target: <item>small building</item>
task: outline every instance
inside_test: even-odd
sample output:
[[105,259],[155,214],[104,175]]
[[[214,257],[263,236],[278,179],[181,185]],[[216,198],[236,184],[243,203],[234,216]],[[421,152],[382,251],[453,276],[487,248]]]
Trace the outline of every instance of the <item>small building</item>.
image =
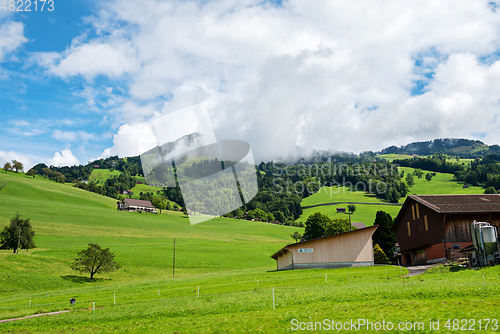
[[372,235],[379,226],[375,225],[350,231],[300,242],[287,245],[272,255],[271,257],[277,261],[277,270],[304,269],[311,268],[315,269],[347,267],[356,266],[372,266],[374,261]]
[[122,211],[123,210],[132,211],[137,212],[135,211],[140,211],[156,213],[156,208],[152,205],[150,201],[141,200],[125,198],[123,201],[118,201],[117,204],[117,209]]
[[350,224],[358,229],[365,228],[366,228],[366,225],[364,223],[360,222],[354,222],[352,223]]
[[478,194],[476,195],[411,195],[407,197],[393,225],[393,229],[400,247],[402,265],[426,264],[442,262],[448,260],[458,260],[463,257],[461,249],[472,245],[471,224],[474,220],[485,222],[500,228],[500,194]]
[[346,208],[336,208],[337,213],[346,213]]

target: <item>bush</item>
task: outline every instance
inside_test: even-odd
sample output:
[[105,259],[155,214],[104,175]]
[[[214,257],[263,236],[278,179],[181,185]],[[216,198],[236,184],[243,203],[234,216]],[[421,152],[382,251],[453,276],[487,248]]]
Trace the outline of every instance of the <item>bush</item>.
[[389,262],[389,261],[386,255],[377,243],[373,248],[374,258],[374,263],[381,264],[388,264]]

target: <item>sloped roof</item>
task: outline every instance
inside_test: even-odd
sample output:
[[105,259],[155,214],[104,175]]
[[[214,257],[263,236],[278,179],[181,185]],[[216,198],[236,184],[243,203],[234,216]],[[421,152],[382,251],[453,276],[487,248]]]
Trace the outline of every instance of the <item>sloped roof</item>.
[[130,206],[134,206],[147,207],[154,208],[150,201],[141,200],[125,198],[124,201],[124,203],[126,203]]
[[476,194],[474,195],[420,195],[422,196],[413,195],[407,196],[430,208],[439,213],[477,213],[500,212],[500,194]]
[[406,199],[394,222],[393,229],[395,231],[404,215],[409,208],[410,204],[413,200],[429,208],[438,213],[443,214],[477,213],[487,213],[500,212],[500,194],[474,194],[470,195],[409,195]]
[[367,227],[364,223],[360,222],[354,222],[350,225],[352,225],[358,229],[366,228]]
[[374,230],[379,227],[377,226],[379,225],[375,225],[367,227],[361,228],[360,228],[353,230],[340,233],[321,237],[316,238],[298,242],[296,243],[289,244],[284,247],[270,256],[276,260],[279,254],[288,251],[287,247],[318,240],[323,239],[337,237],[337,236],[344,235],[348,233],[353,233],[358,232],[365,229],[369,229],[373,228]]

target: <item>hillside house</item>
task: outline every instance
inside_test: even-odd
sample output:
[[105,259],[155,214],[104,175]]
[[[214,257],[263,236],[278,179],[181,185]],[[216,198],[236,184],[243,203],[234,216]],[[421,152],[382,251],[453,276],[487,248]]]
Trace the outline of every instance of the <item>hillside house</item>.
[[336,207],[336,212],[339,213],[346,213],[346,208],[342,208],[338,207],[337,209]]
[[137,212],[135,211],[140,211],[156,213],[156,208],[152,205],[150,201],[141,200],[125,198],[123,201],[118,201],[117,204],[117,209],[123,211],[123,210],[132,211]]
[[312,269],[345,267],[358,266],[373,266],[374,262],[373,247],[372,236],[378,226],[376,225],[328,236],[318,238],[287,245],[272,255],[271,257],[277,261],[277,270],[288,270],[314,268]]
[[460,249],[472,245],[471,224],[474,220],[487,222],[500,228],[500,195],[479,194],[475,195],[411,195],[407,197],[398,215],[395,219],[393,226],[400,249],[402,265],[407,265],[437,263],[448,260],[454,260],[461,256]]

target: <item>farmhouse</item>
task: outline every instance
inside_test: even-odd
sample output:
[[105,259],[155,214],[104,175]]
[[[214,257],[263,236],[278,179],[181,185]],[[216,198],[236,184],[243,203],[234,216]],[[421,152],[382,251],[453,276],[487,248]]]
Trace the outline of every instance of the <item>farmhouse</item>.
[[300,269],[312,268],[316,269],[323,268],[332,268],[358,266],[372,266],[374,262],[372,236],[378,225],[309,240],[287,245],[272,255],[271,257],[277,261],[277,270]]
[[138,211],[142,211],[156,213],[156,208],[152,205],[150,201],[141,200],[125,198],[123,201],[118,201],[117,204],[117,209],[119,210]]
[[393,229],[400,247],[402,264],[407,265],[433,263],[457,259],[460,255],[460,249],[472,245],[472,240],[470,224],[474,221],[488,222],[495,226],[500,227],[500,195],[493,195],[479,194],[477,195],[412,195],[408,196],[393,224]]

